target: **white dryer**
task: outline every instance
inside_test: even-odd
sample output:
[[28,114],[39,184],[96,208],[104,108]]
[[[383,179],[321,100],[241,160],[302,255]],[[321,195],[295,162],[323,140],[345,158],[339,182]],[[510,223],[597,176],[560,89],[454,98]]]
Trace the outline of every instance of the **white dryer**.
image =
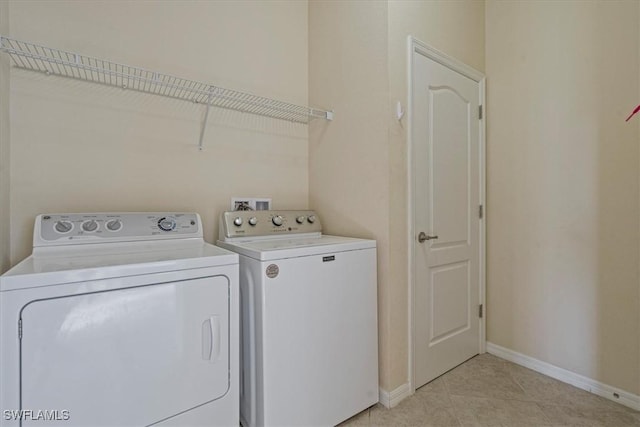
[[241,328],[241,422],[245,427],[264,426],[329,426],[337,424],[378,402],[378,365],[376,241],[323,235],[319,219],[313,211],[242,211],[224,213],[221,218],[219,245],[240,254]]
[[94,213],[90,214],[53,214],[37,216],[35,224],[33,254],[0,277],[1,333],[0,388],[1,426],[63,425],[68,426],[229,426],[238,424],[238,307],[238,255],[204,242],[200,217],[194,213]]

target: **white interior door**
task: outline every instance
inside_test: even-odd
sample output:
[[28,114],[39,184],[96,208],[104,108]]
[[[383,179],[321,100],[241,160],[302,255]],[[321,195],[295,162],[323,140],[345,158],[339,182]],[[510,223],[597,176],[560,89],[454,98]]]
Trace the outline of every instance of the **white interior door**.
[[412,53],[412,103],[411,107],[413,198],[413,264],[414,268],[413,317],[413,352],[414,385],[417,388],[479,353],[480,347],[480,215],[481,163],[480,148],[482,127],[479,107],[482,94],[482,82],[445,65],[446,61],[433,59],[428,50],[413,48]]

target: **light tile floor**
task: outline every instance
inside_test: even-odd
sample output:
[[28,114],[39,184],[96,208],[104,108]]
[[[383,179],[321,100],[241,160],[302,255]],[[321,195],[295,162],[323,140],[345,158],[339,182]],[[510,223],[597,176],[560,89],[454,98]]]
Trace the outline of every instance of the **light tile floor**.
[[344,422],[340,426],[498,426],[502,427],[539,426],[558,427],[562,426],[615,427],[640,426],[640,412],[636,411],[520,366],[488,354],[483,354],[473,358],[417,390],[415,394],[405,399],[396,407],[389,410],[378,404]]

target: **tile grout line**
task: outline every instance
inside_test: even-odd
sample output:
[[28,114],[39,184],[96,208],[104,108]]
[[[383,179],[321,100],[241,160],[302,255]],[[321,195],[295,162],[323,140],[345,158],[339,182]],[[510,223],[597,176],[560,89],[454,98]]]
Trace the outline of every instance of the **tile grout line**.
[[[513,374],[508,364],[512,362],[501,359],[504,363],[508,374],[512,381],[518,385],[523,392],[526,397],[530,397],[524,387]],[[553,420],[551,420],[544,409],[540,406],[540,402],[531,398],[532,399],[525,402],[530,402],[534,404],[540,411],[545,419],[550,425],[553,424]]]
[[[522,392],[527,399],[522,399],[506,397],[500,398],[483,396],[479,399],[510,401],[514,401],[531,404],[534,404],[537,409],[541,412],[546,424],[553,425],[553,420],[551,420],[540,404],[542,403],[530,397],[525,388],[513,375],[509,367],[511,362],[495,356],[499,361],[499,369],[508,375],[507,376]],[[462,394],[451,394],[448,383],[445,378],[448,373],[442,376],[447,389],[447,393],[450,400],[451,396],[468,397],[477,397],[475,396],[470,396]],[[455,418],[457,419],[460,425],[462,425],[455,412],[454,414]]]
[[[528,419],[531,425],[551,427],[558,425],[565,425],[572,416],[570,410],[579,410],[579,425],[592,425],[588,422],[599,422],[612,421],[617,426],[638,426],[640,412],[632,412],[629,419],[627,408],[602,407],[596,402],[582,402],[581,395],[572,396],[568,399],[554,400],[557,393],[562,393],[563,389],[544,390],[548,384],[544,381],[539,384],[538,379],[547,378],[558,381],[547,375],[532,370],[533,378],[520,372],[519,365],[491,354],[489,359],[479,359],[479,364],[473,364],[471,371],[465,370],[458,374],[453,374],[455,368],[440,376],[441,386],[426,389],[424,394],[415,393],[408,399],[417,398],[419,400],[403,408],[392,408],[393,414],[385,414],[386,408],[375,405],[366,409],[367,413],[348,427],[364,425],[371,427],[377,426],[408,425],[416,426],[430,424],[436,420],[442,421],[444,413],[437,417],[431,417],[438,412],[425,411],[425,402],[431,402],[432,394],[440,394],[441,397],[433,401],[434,408],[448,412],[450,425],[465,426],[464,422],[479,423],[501,420],[502,415],[515,423],[502,425],[518,425],[516,420]],[[484,391],[490,394],[474,395],[480,393],[484,390],[477,387],[465,387],[465,375],[473,375],[469,380],[475,379],[474,372],[479,373],[481,377],[495,377],[493,383],[488,381],[488,387]],[[485,408],[492,412],[483,415],[491,417],[481,422],[480,414],[472,409],[477,405],[471,400],[465,398],[478,398],[486,403],[478,402],[478,408]],[[590,410],[582,414],[582,403],[601,414],[593,419]],[[495,397],[492,393],[499,395],[504,394],[509,397]],[[483,378],[477,378],[480,384],[484,384]],[[497,402],[495,406],[491,401]],[[592,396],[598,399],[602,397]]]
[[442,375],[442,379],[447,392],[447,397],[450,403],[451,403],[451,407],[453,410],[453,415],[456,420],[457,421],[459,426],[463,426],[463,424],[458,417],[457,412],[458,412],[454,406],[454,403],[450,396],[452,396],[446,376],[452,371],[450,371]]
[[[524,402],[534,403],[536,406],[542,413],[547,422],[554,426],[554,421],[547,412],[543,406],[543,405],[552,407],[558,409],[575,409],[573,404],[560,404],[553,402],[536,399],[530,396],[525,388],[517,378],[513,374],[509,368],[508,373],[512,380],[522,388],[526,396],[531,399]],[[601,409],[600,412],[603,412],[619,414],[627,414],[628,412],[624,406],[620,405],[620,408],[614,407],[609,407],[605,409]],[[559,381],[542,373],[531,370],[530,368],[524,367],[525,369],[530,370],[537,376],[551,379],[554,381]],[[507,360],[504,360],[506,366],[510,366],[521,367],[521,366]],[[570,384],[566,384],[567,386],[574,387]],[[577,391],[581,389],[576,387]],[[519,400],[518,398],[513,400]]]
[[[519,368],[523,368],[532,372],[536,376],[544,377],[545,379],[549,379],[572,388],[588,393],[588,391],[581,389],[570,384],[564,383],[554,378],[526,367],[514,363],[500,358],[497,356],[493,356],[504,361],[508,365],[514,366]],[[523,401],[536,403],[539,408],[541,404],[544,404],[561,408],[570,408],[573,406],[569,404],[560,404],[553,402],[545,401],[529,397],[530,400],[523,400]],[[618,405],[621,407],[609,407],[605,410],[608,412],[619,412],[624,413],[628,412],[629,409],[620,404],[613,402],[613,403]],[[526,396],[529,396],[525,388],[512,374],[509,369],[509,375],[512,379],[524,392]],[[594,396],[602,399],[608,402],[611,402],[600,396],[594,395]],[[521,400],[519,399],[508,399],[511,400]]]

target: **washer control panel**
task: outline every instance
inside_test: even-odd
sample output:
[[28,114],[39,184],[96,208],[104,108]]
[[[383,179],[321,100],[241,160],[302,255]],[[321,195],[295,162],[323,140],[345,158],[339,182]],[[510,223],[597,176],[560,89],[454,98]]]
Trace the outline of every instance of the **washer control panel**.
[[322,230],[321,224],[315,212],[311,210],[285,210],[281,211],[271,210],[265,211],[230,211],[222,213],[221,220],[220,235],[226,238],[259,236],[321,232]]
[[34,238],[34,246],[50,243],[64,244],[97,242],[114,241],[144,240],[158,238],[175,238],[202,237],[201,223],[199,215],[195,213],[186,213],[164,212],[162,213],[78,213],[56,214],[42,214],[37,217]]

